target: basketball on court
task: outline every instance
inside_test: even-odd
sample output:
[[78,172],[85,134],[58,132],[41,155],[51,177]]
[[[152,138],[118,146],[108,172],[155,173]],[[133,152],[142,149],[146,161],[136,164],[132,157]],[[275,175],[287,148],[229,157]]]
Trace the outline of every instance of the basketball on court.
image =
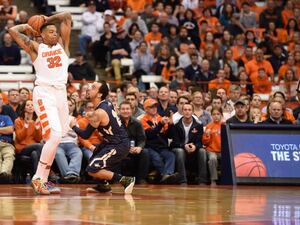
[[44,23],[44,18],[40,15],[35,15],[31,17],[30,17],[27,23],[35,30],[39,33],[40,33],[40,29],[41,27]]
[[263,162],[260,158],[255,155],[251,153],[240,153],[234,157],[235,169],[237,178],[238,177],[266,177],[267,175],[267,170]]

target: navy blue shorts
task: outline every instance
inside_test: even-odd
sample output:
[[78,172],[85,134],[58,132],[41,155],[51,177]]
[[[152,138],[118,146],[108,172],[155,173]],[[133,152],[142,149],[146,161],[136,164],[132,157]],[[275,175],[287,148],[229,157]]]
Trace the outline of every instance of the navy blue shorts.
[[92,156],[89,160],[89,163],[86,169],[87,172],[95,173],[99,171],[100,170],[105,169],[109,170],[113,169],[115,165],[119,163],[128,155],[129,151],[129,142],[125,142],[117,145],[113,144],[100,144],[94,152]]

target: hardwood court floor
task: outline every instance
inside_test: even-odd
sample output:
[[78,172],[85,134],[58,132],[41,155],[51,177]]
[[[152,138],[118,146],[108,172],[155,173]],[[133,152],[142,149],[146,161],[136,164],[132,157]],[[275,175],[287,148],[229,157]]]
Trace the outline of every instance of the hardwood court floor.
[[260,225],[266,224],[283,225],[300,225],[300,187],[258,186],[218,186],[214,188],[207,186],[156,186],[152,185],[144,186],[136,186],[132,195],[123,195],[121,186],[113,186],[113,194],[88,194],[84,191],[88,185],[61,185],[62,191],[61,195],[41,196],[34,195],[30,186],[20,185],[0,185],[0,224],[10,225],[15,224],[39,224],[46,225],[50,224],[75,225],[83,224],[120,225],[124,224],[137,225],[143,224],[148,225],[169,225],[186,224],[190,225],[211,224]]

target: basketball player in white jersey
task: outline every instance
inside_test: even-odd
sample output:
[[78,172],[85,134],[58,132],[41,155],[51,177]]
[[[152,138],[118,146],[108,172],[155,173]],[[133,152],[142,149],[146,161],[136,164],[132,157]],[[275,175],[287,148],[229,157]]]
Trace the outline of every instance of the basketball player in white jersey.
[[[27,24],[23,24],[15,26],[9,29],[9,32],[14,39],[30,56],[36,71],[36,75],[35,86],[33,92],[33,100],[35,110],[39,118],[42,129],[43,139],[46,141],[41,154],[37,170],[32,179],[32,186],[36,194],[40,194],[47,195],[51,193],[60,193],[60,189],[48,182],[49,172],[55,156],[57,147],[61,140],[61,138],[69,128],[68,109],[66,86],[68,75],[67,71],[68,67],[69,46],[71,29],[71,14],[65,12],[48,17],[44,16],[44,23],[41,27],[40,30],[43,43],[38,43],[30,39],[27,35],[33,35],[37,33],[32,27]],[[59,24],[59,30],[58,32],[55,24]]]

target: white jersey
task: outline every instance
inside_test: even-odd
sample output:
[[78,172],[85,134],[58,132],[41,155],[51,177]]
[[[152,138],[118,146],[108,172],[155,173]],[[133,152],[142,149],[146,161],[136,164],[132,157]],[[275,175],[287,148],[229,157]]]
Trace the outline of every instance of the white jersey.
[[57,85],[64,85],[67,83],[68,75],[68,67],[69,63],[67,54],[65,52],[62,46],[58,43],[54,46],[50,47],[43,43],[39,45],[37,58],[33,63],[34,67],[36,71],[36,78],[35,85],[44,85],[48,86]]

